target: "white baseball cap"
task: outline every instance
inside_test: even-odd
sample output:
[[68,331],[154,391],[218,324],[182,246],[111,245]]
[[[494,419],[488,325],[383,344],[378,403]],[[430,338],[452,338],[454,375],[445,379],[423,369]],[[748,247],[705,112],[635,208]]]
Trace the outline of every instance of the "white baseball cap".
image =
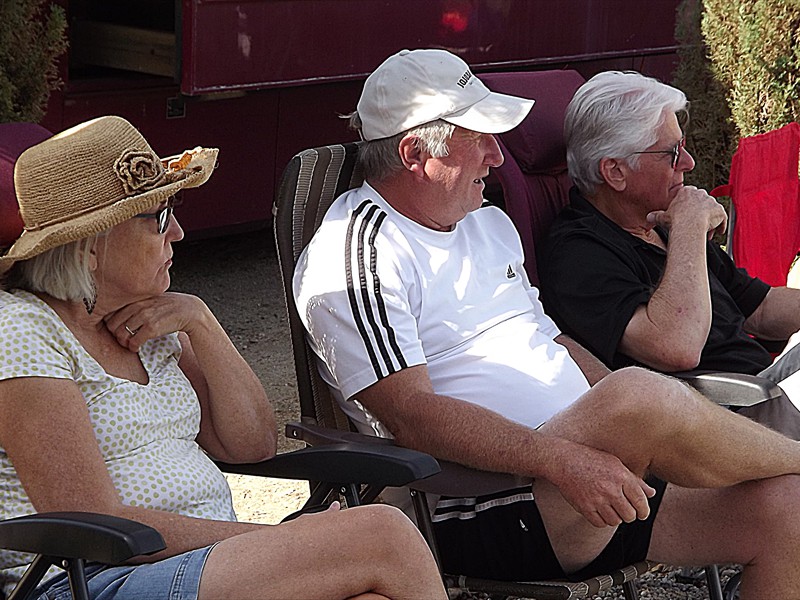
[[463,60],[447,51],[435,49],[403,50],[385,60],[366,80],[357,108],[362,125],[361,134],[366,141],[390,137],[418,126],[439,119],[478,133],[501,133],[514,128],[524,119],[534,104],[533,100],[492,92],[475,76]]

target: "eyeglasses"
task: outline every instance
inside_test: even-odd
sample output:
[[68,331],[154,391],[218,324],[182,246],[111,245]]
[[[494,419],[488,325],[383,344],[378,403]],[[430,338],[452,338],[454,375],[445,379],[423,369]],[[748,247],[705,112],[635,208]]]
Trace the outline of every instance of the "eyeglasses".
[[631,154],[668,154],[672,156],[671,166],[674,170],[677,166],[681,153],[685,146],[686,141],[684,136],[679,141],[671,150],[662,150],[644,151],[634,152]]
[[143,213],[133,216],[136,218],[155,218],[157,225],[157,230],[159,234],[164,234],[167,230],[170,224],[174,208],[181,204],[181,200],[175,196],[170,196],[168,199],[165,207],[153,213]]

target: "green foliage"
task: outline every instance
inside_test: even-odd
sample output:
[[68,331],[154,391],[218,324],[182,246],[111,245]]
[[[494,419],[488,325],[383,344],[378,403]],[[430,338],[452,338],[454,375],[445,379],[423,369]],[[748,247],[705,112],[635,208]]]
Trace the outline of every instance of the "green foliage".
[[42,118],[50,92],[61,84],[58,76],[56,60],[67,48],[65,33],[67,23],[64,9],[46,0],[1,0],[0,5],[0,122],[23,121],[37,122]]
[[685,177],[687,182],[708,189],[727,182],[730,162],[739,138],[769,131],[800,119],[800,0],[683,0],[677,10],[676,39],[680,45],[679,53],[680,61],[672,83],[685,92],[690,101],[691,122],[687,134],[687,147],[697,161],[696,169]]
[[704,0],[705,11],[702,21],[702,29],[716,78],[728,89],[727,96],[733,120],[741,136],[750,136],[775,129],[800,118],[800,0]]
[[738,134],[731,120],[731,114],[726,101],[726,88],[715,77],[706,53],[706,49],[701,30],[702,5],[701,0],[683,0],[677,9],[676,30],[675,36],[679,46],[678,53],[680,61],[673,77],[673,84],[685,93],[690,102],[690,122],[686,133],[688,150],[696,160],[696,168],[685,177],[687,183],[709,190],[720,184],[727,182],[732,155],[738,140]]

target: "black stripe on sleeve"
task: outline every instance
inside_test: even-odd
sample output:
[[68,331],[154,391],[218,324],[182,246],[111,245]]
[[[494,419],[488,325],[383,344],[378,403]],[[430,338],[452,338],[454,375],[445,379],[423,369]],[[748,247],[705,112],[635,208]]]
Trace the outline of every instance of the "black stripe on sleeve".
[[[408,366],[396,340],[396,335],[390,324],[381,292],[380,280],[378,276],[375,240],[387,214],[370,200],[365,200],[353,212],[348,224],[345,253],[347,286],[348,297],[355,323],[363,342],[376,376],[378,380],[398,370],[397,363],[401,369]],[[353,262],[355,259],[358,272],[357,283],[355,277]],[[380,324],[377,320],[373,306],[377,307]],[[387,348],[387,339],[392,351]],[[372,286],[368,284],[372,278]],[[391,359],[393,354],[396,362]]]
[[396,340],[396,336],[394,330],[389,323],[388,316],[382,296],[380,292],[380,279],[377,272],[376,259],[376,253],[374,242],[381,225],[386,216],[386,212],[381,212],[376,221],[376,225],[369,239],[369,244],[371,251],[371,255],[370,270],[373,275],[373,290],[380,317],[381,322],[386,332],[386,336],[392,348],[395,357],[402,370],[408,366]]
[[346,236],[345,247],[345,265],[348,297],[355,323],[361,337],[377,378],[381,379],[383,375],[378,359],[368,337],[359,307],[357,302],[351,263],[351,250],[353,243],[353,232],[359,216],[372,203],[368,200],[366,200],[354,210],[349,222]]

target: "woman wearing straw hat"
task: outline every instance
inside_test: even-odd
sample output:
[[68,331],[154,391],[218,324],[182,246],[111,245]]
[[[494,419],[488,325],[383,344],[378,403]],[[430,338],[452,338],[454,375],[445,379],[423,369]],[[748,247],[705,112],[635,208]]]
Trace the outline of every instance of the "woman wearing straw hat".
[[[227,481],[206,454],[231,463],[266,459],[276,452],[276,420],[262,386],[204,303],[194,296],[169,292],[172,245],[184,235],[173,213],[175,193],[204,184],[214,171],[217,149],[199,148],[162,161],[133,126],[120,117],[102,117],[60,133],[26,150],[17,161],[14,180],[25,231],[0,259],[6,291],[0,291],[0,482],[3,492],[0,519],[41,511],[86,511],[113,514],[146,523],[160,531],[168,547],[145,564],[116,567],[89,566],[89,591],[92,598],[347,598],[444,598],[444,590],[429,551],[416,529],[394,508],[374,506],[345,511],[330,510],[276,526],[235,522]],[[13,584],[31,557],[4,551],[0,556],[0,578]],[[67,582],[60,574],[44,584],[48,598],[68,597]],[[327,551],[335,534],[337,553]]]

